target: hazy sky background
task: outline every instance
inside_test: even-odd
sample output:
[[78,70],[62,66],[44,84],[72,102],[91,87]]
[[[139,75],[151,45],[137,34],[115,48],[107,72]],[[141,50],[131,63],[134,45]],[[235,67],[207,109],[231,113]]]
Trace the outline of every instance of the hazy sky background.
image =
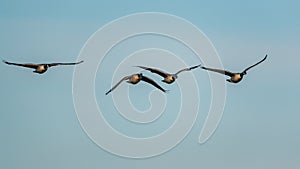
[[[298,73],[299,66],[300,26],[299,1],[273,1],[269,0],[245,2],[231,0],[222,2],[180,1],[176,0],[172,1],[154,0],[145,2],[136,0],[126,1],[92,1],[88,2],[60,1],[10,1],[6,0],[0,2],[0,58],[10,61],[39,63],[44,62],[68,62],[76,60],[80,50],[90,36],[97,30],[109,22],[125,15],[140,12],[163,12],[173,14],[188,20],[204,32],[216,47],[225,68],[234,71],[240,71],[259,60],[267,53],[269,57],[263,64],[250,71],[240,84],[227,84],[227,99],[223,118],[216,132],[208,142],[202,145],[198,144],[198,137],[206,114],[200,112],[194,128],[185,140],[172,150],[160,156],[148,159],[137,160],[122,158],[111,154],[103,150],[91,141],[81,128],[74,109],[72,97],[72,85],[73,67],[58,67],[52,68],[43,75],[33,74],[32,70],[9,66],[1,63],[0,68],[1,85],[0,92],[1,109],[0,116],[0,168],[10,169],[17,168],[60,168],[64,169],[97,168],[191,168],[266,169],[299,168],[300,152],[300,116],[299,111],[300,81]],[[195,74],[201,84],[200,94],[209,89],[209,79],[205,71],[197,70]],[[202,103],[210,102],[201,97]],[[105,83],[104,88],[108,87],[111,83]],[[139,105],[142,109],[148,106]]]

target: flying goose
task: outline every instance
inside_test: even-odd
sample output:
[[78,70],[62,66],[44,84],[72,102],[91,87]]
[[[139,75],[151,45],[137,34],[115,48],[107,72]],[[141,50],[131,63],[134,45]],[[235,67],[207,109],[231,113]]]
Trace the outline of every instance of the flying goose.
[[123,81],[127,80],[126,82],[128,83],[135,84],[139,83],[141,80],[146,82],[154,86],[164,92],[168,91],[164,89],[156,83],[156,82],[149,78],[145,76],[144,77],[142,73],[138,73],[140,74],[135,74],[128,76],[123,77],[119,82],[112,87],[109,91],[105,93],[107,95],[120,85]]
[[157,69],[143,66],[135,66],[146,70],[147,70],[153,73],[155,73],[165,78],[162,81],[168,84],[170,84],[174,82],[178,77],[178,74],[185,71],[189,71],[193,69],[197,68],[201,65],[199,65],[195,66],[186,68],[184,68],[180,70],[174,74],[170,74]]
[[207,70],[212,71],[230,76],[230,79],[227,79],[227,81],[233,83],[237,83],[241,81],[244,75],[246,75],[248,70],[254,67],[255,66],[256,66],[266,60],[267,56],[267,54],[262,60],[251,66],[245,69],[243,72],[239,73],[233,73],[229,71],[225,70],[216,69],[204,67],[203,66],[200,68]]
[[72,63],[51,63],[41,64],[37,64],[27,63],[23,64],[8,62],[4,60],[3,61],[3,62],[9,65],[21,66],[23,67],[35,69],[33,72],[35,73],[39,73],[40,74],[45,73],[48,69],[49,68],[53,66],[66,65],[74,65],[82,63],[83,61]]

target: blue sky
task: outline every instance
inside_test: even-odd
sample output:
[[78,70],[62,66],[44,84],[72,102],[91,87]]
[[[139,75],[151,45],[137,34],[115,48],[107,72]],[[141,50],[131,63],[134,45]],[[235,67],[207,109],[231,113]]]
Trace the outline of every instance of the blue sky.
[[[206,116],[205,111],[199,114],[195,125],[185,140],[172,150],[164,154],[153,158],[136,160],[119,157],[106,152],[93,143],[81,128],[77,118],[72,99],[72,85],[73,67],[58,67],[52,68],[43,75],[36,75],[29,70],[0,64],[1,92],[0,98],[1,102],[0,125],[1,138],[0,143],[0,166],[7,169],[20,168],[163,168],[250,168],[299,168],[300,135],[298,98],[300,93],[300,80],[297,75],[299,58],[300,21],[299,1],[258,1],[244,2],[231,0],[221,2],[213,1],[209,2],[195,1],[186,2],[182,1],[135,1],[92,1],[88,2],[60,1],[0,1],[0,57],[5,60],[19,62],[64,62],[75,61],[81,49],[90,36],[101,27],[109,22],[125,15],[140,12],[163,12],[181,17],[191,22],[204,32],[215,46],[225,68],[234,71],[239,71],[260,59],[267,53],[269,54],[267,61],[258,67],[250,71],[240,84],[227,84],[227,98],[223,118],[218,128],[211,139],[203,145],[197,143],[199,132]],[[200,93],[205,93],[201,100],[203,104],[209,103],[205,98],[209,85],[209,79],[206,72],[198,70],[194,72],[201,83]],[[105,89],[96,88],[96,92],[104,90],[111,84],[105,84]],[[138,101],[138,105],[143,109],[148,107]]]

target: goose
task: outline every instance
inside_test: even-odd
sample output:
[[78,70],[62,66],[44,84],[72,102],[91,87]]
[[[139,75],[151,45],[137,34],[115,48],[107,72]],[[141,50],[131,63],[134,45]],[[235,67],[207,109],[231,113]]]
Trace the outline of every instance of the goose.
[[183,72],[185,71],[189,71],[193,69],[197,68],[202,65],[196,65],[196,66],[185,68],[184,68],[180,70],[174,74],[167,73],[162,71],[155,68],[153,68],[142,66],[134,66],[136,67],[143,68],[141,69],[147,70],[153,73],[155,73],[163,77],[164,79],[161,81],[166,83],[169,84],[173,83],[178,77],[178,74]]
[[156,83],[156,82],[149,78],[145,76],[141,73],[137,73],[139,74],[135,74],[128,76],[123,77],[120,81],[113,86],[110,90],[105,93],[107,95],[115,89],[124,81],[128,82],[129,83],[134,85],[140,82],[141,80],[146,82],[154,86],[160,90],[164,92],[168,91],[164,89]]
[[251,66],[250,66],[243,71],[244,72],[239,73],[235,73],[225,70],[216,69],[212,68],[208,68],[203,66],[201,68],[206,70],[215,72],[219,73],[224,74],[230,77],[230,78],[226,80],[231,83],[236,83],[240,82],[243,78],[244,75],[246,75],[248,70],[256,66],[266,60],[267,56],[267,54],[262,60]]
[[41,74],[45,73],[48,69],[49,68],[53,66],[66,65],[74,65],[82,63],[83,61],[72,63],[51,63],[39,64],[27,63],[23,64],[10,62],[3,60],[3,62],[9,65],[21,66],[23,67],[35,69],[33,72],[36,73]]

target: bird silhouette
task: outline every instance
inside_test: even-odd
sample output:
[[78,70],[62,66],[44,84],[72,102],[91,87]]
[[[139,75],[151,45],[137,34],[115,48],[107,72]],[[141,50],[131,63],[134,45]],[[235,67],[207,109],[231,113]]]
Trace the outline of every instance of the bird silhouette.
[[27,63],[23,64],[10,62],[3,60],[3,62],[9,65],[13,65],[18,66],[29,68],[36,69],[32,72],[36,73],[41,74],[45,73],[48,69],[49,68],[53,66],[66,65],[74,65],[82,63],[83,61],[72,63],[51,63],[39,64]]
[[227,81],[232,83],[236,83],[240,82],[243,78],[244,75],[246,75],[248,70],[256,66],[266,60],[267,56],[267,54],[262,60],[251,66],[245,69],[243,72],[239,73],[233,73],[229,71],[225,70],[210,68],[204,67],[202,66],[201,68],[206,70],[215,72],[220,73],[226,75],[230,77]]
[[138,73],[140,74],[135,74],[128,76],[123,77],[120,81],[113,86],[110,90],[105,93],[107,95],[115,89],[124,81],[125,81],[132,84],[136,84],[140,82],[141,80],[146,82],[154,86],[160,90],[164,92],[168,91],[164,89],[156,83],[156,82],[149,78],[145,76],[144,77],[142,73]]
[[168,84],[170,84],[174,82],[178,77],[178,74],[183,72],[185,71],[189,71],[193,69],[197,68],[202,65],[198,65],[196,66],[185,68],[184,68],[180,70],[174,74],[167,73],[162,71],[155,68],[153,68],[142,66],[134,66],[136,67],[143,68],[141,69],[147,70],[153,73],[155,73],[163,77],[164,79],[162,81]]

